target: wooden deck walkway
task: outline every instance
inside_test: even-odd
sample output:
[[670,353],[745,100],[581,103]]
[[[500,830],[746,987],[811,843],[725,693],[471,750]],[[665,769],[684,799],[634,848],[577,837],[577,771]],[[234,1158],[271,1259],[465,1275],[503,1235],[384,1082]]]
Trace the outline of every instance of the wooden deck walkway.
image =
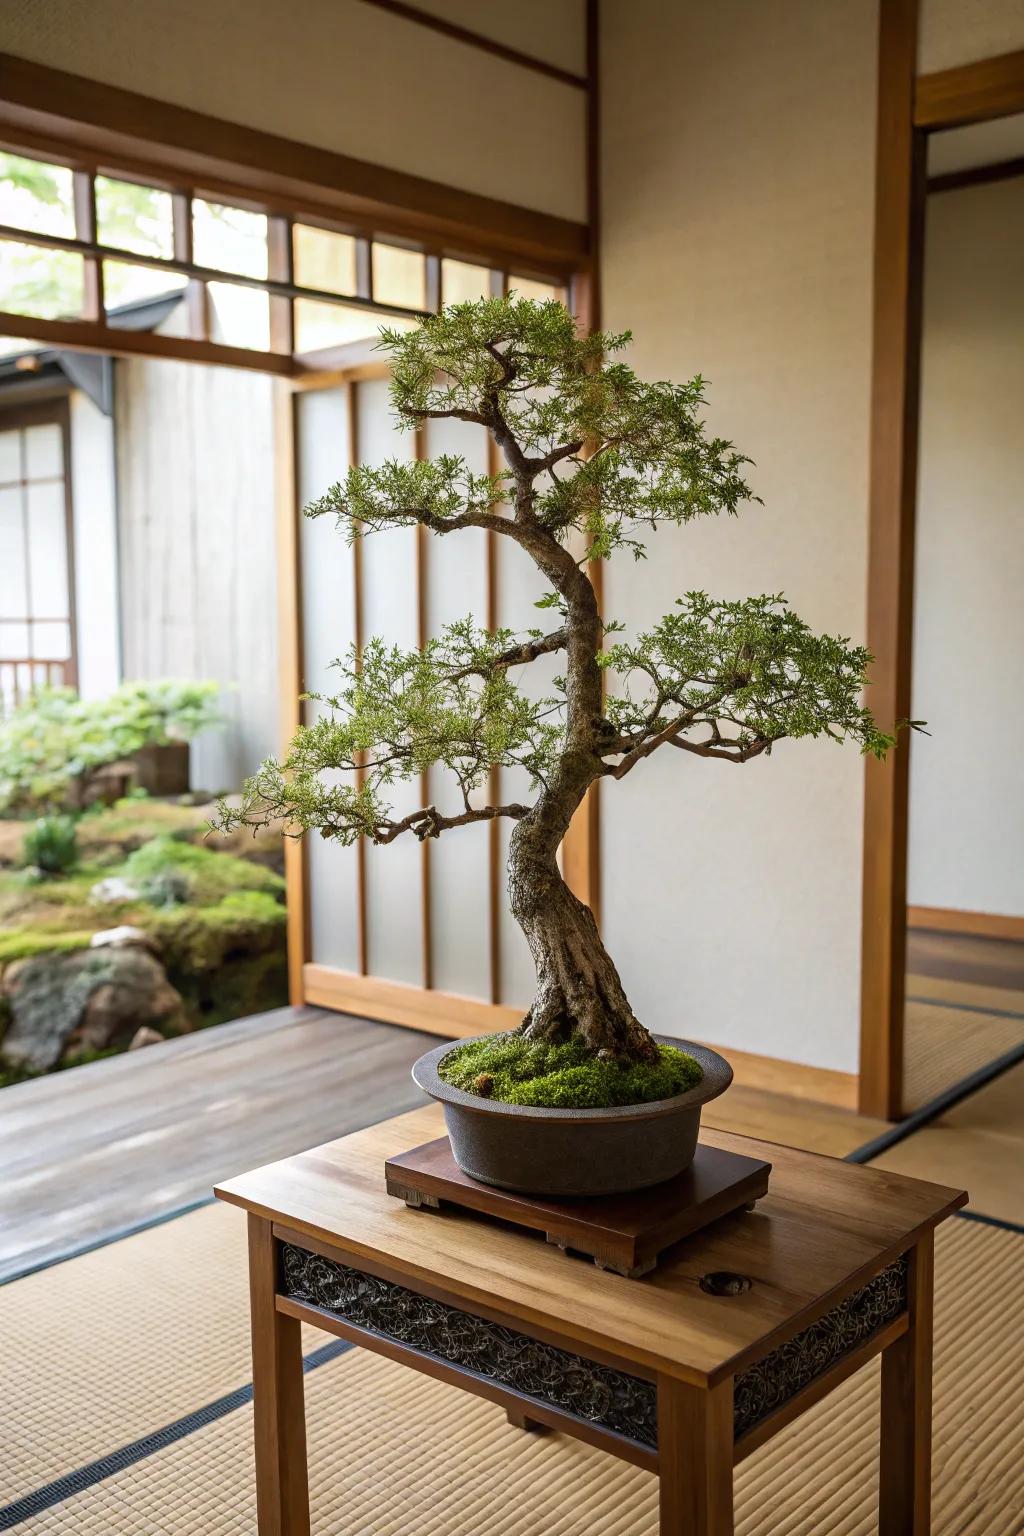
[[425,1102],[408,1075],[414,1059],[438,1042],[436,1037],[308,1007],[281,1009],[0,1090],[0,1280],[208,1196],[215,1181],[320,1143]]

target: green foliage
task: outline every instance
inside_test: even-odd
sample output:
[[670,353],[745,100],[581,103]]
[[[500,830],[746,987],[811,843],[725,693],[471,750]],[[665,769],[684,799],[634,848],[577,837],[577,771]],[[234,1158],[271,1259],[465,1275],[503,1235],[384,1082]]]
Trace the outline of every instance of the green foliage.
[[176,986],[179,979],[187,986],[188,978],[215,971],[233,956],[279,948],[286,921],[286,910],[269,892],[256,890],[237,890],[223,896],[220,900],[203,906],[178,906],[157,912],[147,926],[160,944],[172,980]]
[[178,840],[170,836],[159,836],[145,843],[128,856],[121,869],[123,877],[139,888],[144,899],[157,906],[189,904],[199,907],[209,907],[236,893],[261,893],[274,902],[283,898],[285,885],[282,877],[272,870],[244,859]]
[[[767,751],[781,738],[826,735],[881,758],[893,743],[860,702],[870,655],[845,639],[812,633],[779,596],[725,602],[694,591],[633,643],[623,639],[598,656],[592,597],[582,600],[578,573],[591,558],[626,548],[641,557],[646,531],[722,513],[733,514],[752,495],[742,473],[747,460],[725,439],[708,436],[701,416],[706,390],[700,375],[682,385],[644,381],[616,357],[630,334],[581,336],[564,306],[508,297],[448,307],[410,332],[381,331],[392,369],[392,399],[401,425],[415,429],[426,419],[453,417],[486,427],[505,457],[500,474],[479,476],[458,455],[357,467],[306,510],[311,517],[332,514],[349,539],[389,527],[420,525],[441,536],[470,526],[513,541],[534,560],[548,589],[536,607],[559,609],[564,621],[552,634],[485,633],[468,618],[411,653],[377,639],[339,661],[343,685],[334,696],[313,695],[318,715],[298,731],[283,761],[268,760],[246,784],[241,806],[219,808],[217,825],[258,827],[280,817],[293,835],[312,830],[347,844],[363,836],[381,844],[408,830],[422,838],[494,814],[522,817],[527,807],[475,805],[493,766],[525,767],[535,792],[565,795],[563,825],[590,780],[622,775],[663,744],[737,763]],[[396,818],[387,793],[396,782],[416,780],[435,764],[449,770],[465,811],[442,816],[433,806]],[[555,651],[566,651],[566,676],[554,680],[548,697],[532,700],[512,680],[518,666]],[[596,712],[598,665],[613,685],[603,715]],[[608,621],[604,638],[623,629]]]
[[89,947],[94,929],[79,929],[65,930],[45,928],[37,931],[30,928],[19,927],[6,931],[0,931],[0,964],[33,957],[37,955],[65,953]]
[[188,740],[220,720],[216,705],[218,685],[212,682],[160,680],[125,684],[104,700],[83,701],[70,689],[42,689],[0,722],[0,811],[22,812],[64,802],[74,782],[109,764],[132,755],[145,746],[165,744],[174,740]]
[[[638,558],[645,551],[634,530],[664,522],[680,523],[736,508],[752,495],[740,471],[747,461],[727,440],[707,437],[699,412],[704,402],[704,381],[698,376],[685,385],[643,382],[625,363],[604,361],[629,343],[631,333],[579,335],[574,319],[560,302],[534,303],[511,296],[451,306],[410,332],[382,330],[381,347],[388,352],[392,370],[392,396],[399,422],[411,428],[434,413],[479,422],[493,431],[509,456],[508,434],[541,476],[530,499],[531,515],[562,541],[575,529],[588,535],[591,555],[608,555],[618,546],[628,546]],[[512,474],[475,475],[460,456],[442,456],[430,462],[390,462],[378,468],[359,466],[306,510],[314,517],[332,511],[350,537],[384,527],[421,523],[439,533],[466,526],[489,509],[502,510],[517,499]]]
[[75,818],[65,815],[50,815],[37,820],[25,834],[22,857],[26,865],[35,867],[47,874],[62,873],[73,868],[78,859],[77,828]]
[[860,699],[871,657],[867,651],[841,638],[815,635],[779,596],[762,596],[741,601],[717,601],[698,591],[676,601],[678,611],[666,616],[633,643],[614,643],[598,659],[624,691],[607,699],[605,715],[624,738],[648,739],[676,721],[686,721],[687,731],[703,725],[700,739],[713,747],[747,748],[785,738],[826,735],[840,742],[849,737],[859,742],[864,753],[883,758],[894,738],[881,732]]
[[[324,710],[311,725],[300,727],[283,762],[267,761],[245,785],[240,807],[219,806],[218,826],[252,825],[278,815],[301,830],[315,828],[346,845],[364,835],[376,841],[388,840],[389,814],[383,792],[398,781],[417,779],[431,764],[441,764],[451,771],[467,804],[470,793],[483,785],[492,765],[525,768],[534,784],[543,782],[555,763],[561,746],[560,701],[553,698],[529,699],[513,684],[508,667],[496,665],[522,638],[507,630],[483,632],[469,619],[447,626],[421,650],[408,652],[374,638],[358,656],[354,648],[338,663],[344,686],[334,696],[310,695]],[[361,767],[361,784],[337,783],[337,770],[353,773]]]
[[701,1080],[702,1070],[692,1057],[672,1047],[658,1045],[659,1061],[624,1066],[592,1056],[579,1034],[562,1043],[531,1042],[515,1034],[497,1034],[456,1047],[443,1058],[438,1071],[443,1080],[466,1092],[480,1094],[481,1076],[488,1090],[484,1096],[506,1103],[563,1108],[600,1108],[650,1102],[685,1093]]

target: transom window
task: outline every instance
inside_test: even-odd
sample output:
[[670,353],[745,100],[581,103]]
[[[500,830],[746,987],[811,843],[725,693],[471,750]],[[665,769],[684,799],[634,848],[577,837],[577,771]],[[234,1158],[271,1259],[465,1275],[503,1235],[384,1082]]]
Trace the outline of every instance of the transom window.
[[[179,356],[201,344],[203,360],[240,362],[283,374],[325,366],[314,354],[372,345],[383,321],[396,328],[411,327],[442,304],[515,288],[528,298],[565,297],[563,280],[540,273],[511,274],[390,236],[345,229],[297,211],[294,216],[227,200],[206,189],[145,184],[110,167],[87,168],[0,151],[0,332],[17,337],[19,318],[48,324],[26,326],[24,336],[68,345],[101,345],[115,331],[132,327],[132,306],[159,297],[182,295]],[[17,350],[17,343],[0,341],[0,355]]]

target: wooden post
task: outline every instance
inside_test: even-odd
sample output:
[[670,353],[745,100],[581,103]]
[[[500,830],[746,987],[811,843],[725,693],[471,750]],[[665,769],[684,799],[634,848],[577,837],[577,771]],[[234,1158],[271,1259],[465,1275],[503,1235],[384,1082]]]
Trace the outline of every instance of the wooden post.
[[879,1499],[879,1536],[929,1536],[931,1483],[933,1278],[934,1274],[934,1237],[930,1229],[911,1251],[908,1281],[909,1329],[883,1351],[881,1381],[881,1431]]
[[301,1323],[276,1311],[276,1246],[270,1221],[251,1213],[248,1218],[256,1486],[259,1536],[310,1536],[301,1337]]
[[733,1536],[733,1391],[731,1378],[713,1388],[696,1387],[670,1377],[658,1378],[658,1453],[661,1536]]

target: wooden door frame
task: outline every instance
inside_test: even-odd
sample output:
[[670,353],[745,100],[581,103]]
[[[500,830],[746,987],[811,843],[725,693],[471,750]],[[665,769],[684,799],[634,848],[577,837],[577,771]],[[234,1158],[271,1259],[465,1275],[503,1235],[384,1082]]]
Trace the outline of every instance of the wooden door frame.
[[[1024,111],[1024,50],[925,75],[917,75],[918,0],[880,0],[879,85],[876,177],[867,644],[875,658],[871,705],[882,722],[908,720],[911,710],[912,643],[927,144],[929,134]],[[859,1108],[866,1114],[893,1120],[902,1114],[910,742],[907,733],[885,763],[868,760],[865,776],[860,1065]]]

